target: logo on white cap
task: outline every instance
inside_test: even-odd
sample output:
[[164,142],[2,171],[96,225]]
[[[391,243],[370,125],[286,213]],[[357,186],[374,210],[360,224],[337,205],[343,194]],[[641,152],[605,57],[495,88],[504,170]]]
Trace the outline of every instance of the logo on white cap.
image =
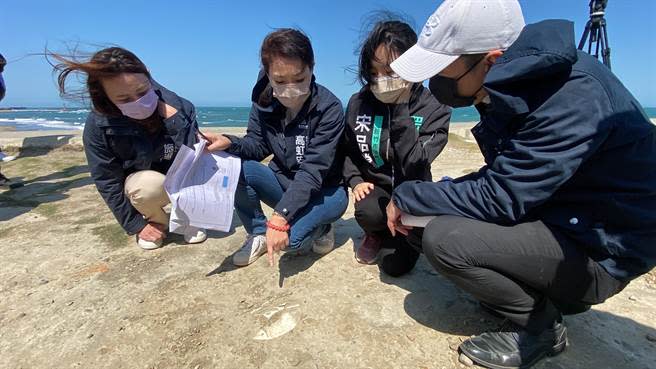
[[435,29],[438,27],[440,22],[438,17],[437,14],[433,14],[427,21],[423,29],[422,33],[424,37],[430,37]]

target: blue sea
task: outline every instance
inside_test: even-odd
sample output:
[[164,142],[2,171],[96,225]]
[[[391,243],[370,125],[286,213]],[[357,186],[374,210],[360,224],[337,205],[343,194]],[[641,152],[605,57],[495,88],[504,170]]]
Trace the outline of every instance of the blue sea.
[[[64,108],[25,108],[6,111],[0,111],[0,126],[9,126],[18,131],[35,130],[53,130],[82,129],[90,110],[86,109]],[[198,123],[202,127],[243,127],[247,126],[250,107],[197,107],[197,114]],[[472,107],[468,108],[455,109],[452,118],[452,123],[473,122],[480,120],[476,110]],[[656,119],[656,108],[644,108],[650,118]]]

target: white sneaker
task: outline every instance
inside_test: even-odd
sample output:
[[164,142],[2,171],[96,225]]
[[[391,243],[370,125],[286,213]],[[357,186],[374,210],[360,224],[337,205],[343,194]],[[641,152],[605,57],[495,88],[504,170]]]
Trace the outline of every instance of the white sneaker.
[[334,226],[331,224],[328,232],[324,235],[320,237],[313,241],[312,250],[319,255],[323,255],[327,254],[333,250],[335,245],[335,241]]
[[137,242],[138,246],[145,250],[153,250],[162,247],[162,240],[156,241],[154,242],[148,241],[141,239],[137,236]]
[[7,162],[12,161],[16,159],[16,156],[7,156],[3,154],[1,155],[3,155],[0,159],[3,162]]
[[233,255],[233,264],[237,266],[245,266],[249,265],[258,259],[259,257],[267,252],[266,241],[266,237],[263,235],[256,235],[258,236],[249,235],[242,247]]
[[190,226],[185,229],[183,236],[186,243],[191,244],[195,244],[204,242],[207,238],[206,230]]

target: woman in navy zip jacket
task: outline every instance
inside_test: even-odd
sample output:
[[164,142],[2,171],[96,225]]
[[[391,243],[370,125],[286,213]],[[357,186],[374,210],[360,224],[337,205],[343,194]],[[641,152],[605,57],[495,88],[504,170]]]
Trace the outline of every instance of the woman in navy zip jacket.
[[[59,72],[59,86],[61,95],[66,96],[66,80],[71,73],[81,73],[86,75],[85,95],[89,95],[93,108],[87,119],[83,134],[84,147],[92,178],[99,192],[118,221],[128,234],[137,235],[137,244],[144,249],[154,249],[162,246],[170,216],[162,209],[170,202],[163,186],[165,175],[181,145],[192,146],[196,141],[197,126],[194,105],[154,82],[146,66],[130,51],[116,47],[99,50],[87,61],[71,60],[58,55],[52,56],[61,63],[55,67]],[[184,232],[184,238],[189,243],[203,242],[206,238],[205,230],[189,227]]]
[[[244,137],[205,133],[211,142],[209,150],[224,150],[242,158],[242,173],[235,197],[235,209],[248,234],[243,247],[233,255],[234,265],[248,266],[267,251],[272,264],[274,252],[286,249],[301,253],[311,250],[322,255],[329,252],[334,248],[334,232],[332,224],[342,216],[348,206],[348,198],[341,176],[342,161],[337,150],[344,126],[343,108],[339,100],[327,89],[316,82],[313,74],[314,56],[309,38],[297,29],[280,29],[265,37],[261,50],[262,71],[253,90],[252,105],[247,133]],[[274,209],[273,215],[267,220],[261,208],[261,201]],[[268,167],[260,162],[271,155]]]

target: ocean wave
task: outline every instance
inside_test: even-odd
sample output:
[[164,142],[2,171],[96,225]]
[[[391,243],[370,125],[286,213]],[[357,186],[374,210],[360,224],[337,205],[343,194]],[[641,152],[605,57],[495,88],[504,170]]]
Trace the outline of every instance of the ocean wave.
[[75,114],[87,114],[91,112],[91,110],[87,109],[79,109],[77,110],[61,110],[60,112],[64,113]]
[[63,110],[61,109],[10,109],[6,111],[3,111],[3,113],[13,113],[32,112],[60,112]]
[[237,123],[239,123],[242,125],[249,122],[247,121],[249,120],[231,119],[223,119],[225,120],[217,121],[200,121],[198,122],[202,125],[208,125],[212,126],[213,125],[219,127]]
[[14,126],[19,129],[32,128],[60,129],[71,129],[82,130],[84,126],[83,123],[71,123],[59,120],[49,120],[42,118],[22,118],[6,119],[0,118],[0,124]]
[[87,114],[92,111],[89,109],[77,109],[71,110],[67,109],[45,108],[29,108],[25,109],[9,109],[1,112],[5,114],[10,113],[16,114],[25,113],[52,113],[73,114]]

